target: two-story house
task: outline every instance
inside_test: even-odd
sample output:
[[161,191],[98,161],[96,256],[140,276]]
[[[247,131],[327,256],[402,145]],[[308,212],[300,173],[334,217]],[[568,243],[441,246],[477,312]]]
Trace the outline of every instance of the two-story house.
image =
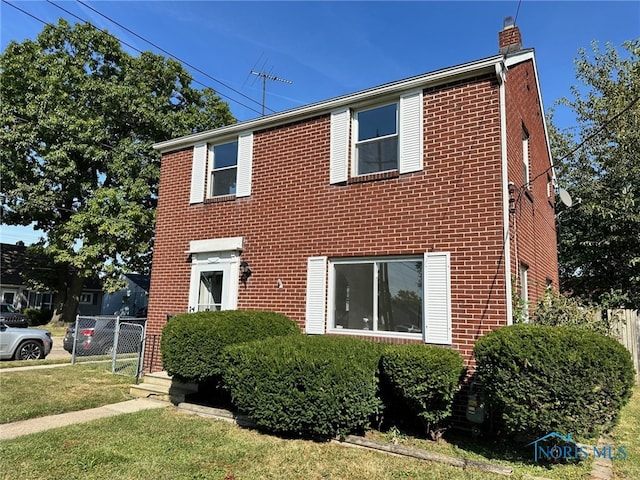
[[532,305],[549,285],[557,288],[558,276],[552,166],[534,51],[522,48],[519,28],[509,24],[499,34],[500,54],[299,108],[155,144],[163,155],[148,317],[148,334],[160,334],[169,313],[218,309],[263,309],[283,313],[296,320],[305,333],[353,335],[398,343],[424,342],[458,349],[470,363],[475,339],[494,328],[512,323],[515,296]]

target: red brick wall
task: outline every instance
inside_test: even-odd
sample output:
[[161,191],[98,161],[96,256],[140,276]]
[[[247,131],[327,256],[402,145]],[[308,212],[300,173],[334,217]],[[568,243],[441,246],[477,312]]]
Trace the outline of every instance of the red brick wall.
[[[496,79],[489,76],[424,90],[424,171],[365,182],[337,185],[329,185],[329,149],[330,117],[326,115],[254,133],[253,176],[251,197],[189,205],[192,149],[164,154],[162,165],[156,239],[149,306],[149,333],[160,333],[167,314],[185,311],[188,305],[190,270],[186,252],[190,240],[241,236],[245,239],[242,259],[250,264],[253,273],[245,288],[240,284],[238,309],[270,309],[286,314],[304,326],[307,257],[321,255],[336,257],[421,254],[427,251],[451,251],[453,346],[469,360],[477,336],[506,323],[506,294],[503,248],[503,222],[499,104],[499,89]],[[277,288],[277,279],[282,279],[284,289]]]
[[[544,292],[548,279],[553,283],[554,288],[558,289],[558,273],[553,188],[548,186],[552,176],[541,107],[532,62],[528,61],[510,68],[506,85],[508,156],[509,181],[514,183],[515,213],[510,215],[510,228],[512,239],[511,257],[512,271],[519,272],[520,264],[528,265],[528,294],[531,313]],[[529,134],[529,150],[530,182],[529,189],[523,184],[523,166],[522,134],[523,124]]]

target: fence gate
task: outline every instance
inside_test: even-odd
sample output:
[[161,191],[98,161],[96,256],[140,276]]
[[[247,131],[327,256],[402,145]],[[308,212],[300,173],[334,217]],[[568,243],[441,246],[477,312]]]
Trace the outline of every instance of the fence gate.
[[146,319],[122,319],[118,318],[114,333],[112,357],[112,373],[127,376],[135,377],[136,383],[141,375],[143,362]]

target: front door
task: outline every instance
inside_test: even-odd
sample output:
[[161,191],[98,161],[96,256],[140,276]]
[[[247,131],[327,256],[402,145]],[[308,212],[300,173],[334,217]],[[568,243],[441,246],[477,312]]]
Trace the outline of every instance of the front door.
[[235,252],[208,252],[210,253],[193,255],[189,301],[189,311],[208,311],[231,310],[237,308],[237,302],[239,275],[239,259]]
[[200,273],[200,287],[197,311],[207,311],[222,310],[223,303],[224,273],[223,271],[209,271]]

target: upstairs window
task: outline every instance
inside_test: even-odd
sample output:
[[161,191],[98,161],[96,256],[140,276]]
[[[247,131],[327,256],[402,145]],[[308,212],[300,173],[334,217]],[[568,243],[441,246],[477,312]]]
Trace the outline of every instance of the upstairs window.
[[530,189],[530,177],[529,154],[529,135],[526,129],[523,126],[522,135],[522,143],[523,165],[523,185],[528,189]]
[[210,178],[210,197],[236,194],[238,151],[238,141],[231,142],[210,146],[210,163],[211,167]]
[[396,102],[392,104],[356,112],[355,117],[357,132],[357,140],[355,146],[355,160],[356,175],[361,175],[398,169],[398,106]]

